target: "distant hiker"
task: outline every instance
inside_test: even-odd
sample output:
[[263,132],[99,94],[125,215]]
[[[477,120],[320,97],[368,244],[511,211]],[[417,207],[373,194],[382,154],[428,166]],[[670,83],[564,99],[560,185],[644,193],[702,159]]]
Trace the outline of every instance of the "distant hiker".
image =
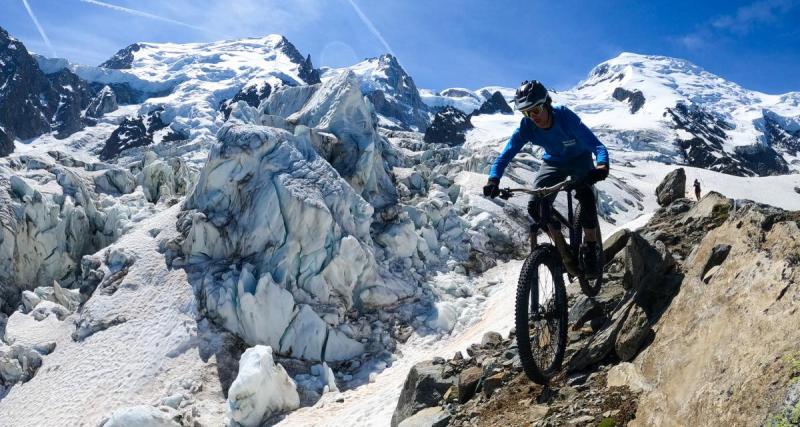
[[[499,183],[506,167],[528,141],[544,148],[543,162],[534,181],[534,187],[540,188],[555,185],[569,176],[583,183],[576,190],[576,197],[583,207],[579,212],[579,221],[584,230],[585,238],[581,250],[581,263],[586,271],[595,274],[602,266],[598,264],[598,254],[601,249],[599,238],[599,228],[593,184],[606,178],[609,173],[609,156],[606,148],[576,114],[565,106],[554,106],[546,88],[539,81],[524,81],[516,91],[515,100],[516,109],[522,112],[524,117],[499,156],[495,159],[490,172],[487,185],[483,188],[484,195],[493,198],[500,194]],[[550,224],[550,213],[556,193],[543,199],[533,198],[528,206],[529,214],[539,223]],[[562,236],[554,227],[548,227],[554,239]],[[592,156],[596,158],[597,166]]]
[[701,187],[700,183],[698,179],[695,179],[693,185],[696,198],[699,202],[701,195]]

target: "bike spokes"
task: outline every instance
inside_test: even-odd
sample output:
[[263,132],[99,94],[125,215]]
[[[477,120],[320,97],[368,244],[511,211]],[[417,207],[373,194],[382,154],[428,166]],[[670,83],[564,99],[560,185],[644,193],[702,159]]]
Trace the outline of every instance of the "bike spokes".
[[558,347],[558,319],[555,301],[555,281],[549,269],[544,264],[538,267],[538,293],[531,292],[531,304],[529,308],[530,318],[529,327],[531,342],[531,350],[538,366],[544,370],[552,369],[555,360]]

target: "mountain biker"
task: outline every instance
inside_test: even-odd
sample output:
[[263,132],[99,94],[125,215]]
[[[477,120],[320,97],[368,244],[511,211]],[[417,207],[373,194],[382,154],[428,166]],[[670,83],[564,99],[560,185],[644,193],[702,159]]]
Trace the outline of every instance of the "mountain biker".
[[[493,198],[499,196],[499,183],[506,167],[527,142],[543,147],[545,152],[542,164],[534,181],[534,188],[553,186],[571,176],[573,180],[583,182],[576,189],[576,197],[582,207],[579,214],[579,221],[584,231],[585,239],[580,251],[580,262],[587,277],[596,276],[602,266],[598,265],[600,247],[598,243],[600,235],[594,194],[592,184],[606,178],[609,173],[609,156],[606,148],[574,112],[564,106],[554,106],[546,88],[538,80],[523,82],[515,93],[515,107],[525,115],[500,155],[495,159],[486,184],[483,188],[484,195]],[[550,220],[550,213],[556,193],[543,199],[532,198],[528,205],[528,212],[538,224],[547,223],[549,234],[563,256],[566,268],[572,275],[576,275],[575,260],[569,259],[565,241],[559,227]],[[597,167],[592,158],[592,154],[596,157]]]

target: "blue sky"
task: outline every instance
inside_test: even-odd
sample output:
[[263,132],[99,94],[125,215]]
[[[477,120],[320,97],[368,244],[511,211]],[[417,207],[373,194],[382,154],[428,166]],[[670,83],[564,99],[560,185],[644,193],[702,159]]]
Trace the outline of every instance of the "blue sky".
[[439,90],[449,87],[477,88],[488,85],[516,86],[520,80],[535,78],[556,89],[570,88],[587,75],[593,66],[625,51],[681,57],[747,88],[774,94],[800,90],[800,0],[716,1],[691,0],[655,1],[589,1],[365,0],[181,0],[167,1],[145,0],[0,0],[0,25],[34,51],[51,57],[53,53],[79,63],[98,64],[126,45],[139,41],[162,42],[197,42],[257,36],[273,33],[285,34],[303,54],[310,53],[315,65],[344,66],[391,50],[420,87]]

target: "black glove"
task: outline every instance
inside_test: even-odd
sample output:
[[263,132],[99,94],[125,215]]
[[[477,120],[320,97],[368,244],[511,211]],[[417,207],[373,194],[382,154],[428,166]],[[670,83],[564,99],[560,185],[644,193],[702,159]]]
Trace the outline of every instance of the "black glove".
[[487,183],[483,188],[483,195],[490,198],[496,198],[500,193],[499,184],[499,180],[495,179],[489,179]]
[[602,168],[596,168],[589,171],[586,177],[586,182],[589,186],[597,182],[604,180],[608,177],[609,173],[609,169],[608,165],[604,165],[606,166]]

